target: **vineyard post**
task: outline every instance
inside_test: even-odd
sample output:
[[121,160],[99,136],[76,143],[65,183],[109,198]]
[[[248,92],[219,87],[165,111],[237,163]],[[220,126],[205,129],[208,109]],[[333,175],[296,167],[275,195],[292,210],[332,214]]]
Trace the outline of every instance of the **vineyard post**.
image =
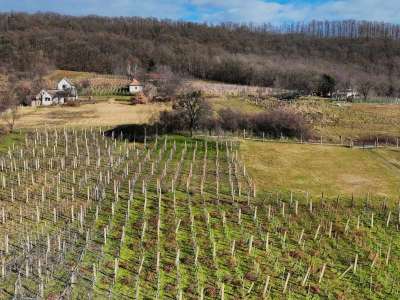
[[285,284],[284,282],[283,294],[285,294],[287,290],[288,285],[291,273],[290,275],[290,273],[289,271],[286,277]]

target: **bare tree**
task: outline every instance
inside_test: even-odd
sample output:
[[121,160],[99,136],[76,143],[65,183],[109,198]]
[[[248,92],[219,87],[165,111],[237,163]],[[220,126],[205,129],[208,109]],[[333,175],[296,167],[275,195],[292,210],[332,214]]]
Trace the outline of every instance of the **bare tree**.
[[159,66],[157,69],[157,73],[159,77],[156,81],[157,91],[158,96],[161,98],[170,98],[168,99],[175,97],[178,92],[179,94],[179,90],[182,85],[182,78],[178,74],[174,72],[167,66]]
[[143,90],[144,95],[150,100],[148,101],[153,101],[153,99],[157,96],[158,92],[157,87],[154,85],[150,83],[146,83]]
[[201,91],[196,91],[190,90],[183,93],[178,96],[177,101],[174,105],[174,109],[179,112],[178,116],[182,115],[188,128],[190,132],[190,136],[193,136],[193,132],[198,126],[202,118],[210,114],[211,110],[210,105],[208,104],[203,96]]
[[359,92],[362,96],[364,100],[368,100],[367,99],[370,93],[374,86],[374,84],[370,79],[366,78],[361,78],[357,83],[357,87]]
[[0,113],[1,117],[5,123],[9,132],[12,132],[14,128],[18,115],[18,110],[19,102],[18,100],[16,88],[14,87],[15,88],[10,88],[7,92],[0,94]]

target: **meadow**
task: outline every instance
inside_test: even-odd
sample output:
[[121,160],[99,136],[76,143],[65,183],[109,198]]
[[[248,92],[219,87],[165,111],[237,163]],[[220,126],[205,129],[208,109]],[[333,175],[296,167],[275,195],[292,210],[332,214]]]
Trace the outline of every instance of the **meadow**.
[[92,104],[83,102],[78,106],[63,106],[41,107],[21,107],[18,111],[18,117],[16,121],[16,127],[24,129],[34,129],[40,127],[80,127],[103,126],[114,126],[124,124],[130,124],[147,123],[151,121],[154,116],[161,111],[171,109],[169,104],[152,103],[134,106],[125,101],[112,100],[100,101]]
[[266,191],[287,191],[307,192],[315,196],[319,196],[323,193],[332,196],[344,195],[349,196],[353,194],[358,197],[364,197],[368,194],[382,198],[389,197],[393,202],[397,201],[400,190],[400,150],[396,148],[376,148],[368,149],[350,148],[338,146],[313,145],[273,142],[262,142],[245,140],[240,143],[240,153],[250,172],[254,177],[259,189]]
[[370,198],[330,197],[316,197],[303,193],[261,191],[239,154],[239,144],[228,140],[192,139],[179,136],[165,136],[139,143],[129,143],[122,139],[105,137],[100,129],[41,130],[29,132],[10,144],[0,160],[1,206],[1,225],[0,236],[1,264],[0,297],[4,299],[24,298],[115,299],[298,299],[399,298],[399,206],[388,201],[379,203]]
[[312,128],[314,132],[314,140],[318,141],[322,137],[324,143],[333,143],[337,144],[361,141],[365,140],[372,141],[377,140],[383,144],[390,139],[392,143],[400,136],[400,104],[353,103],[348,103],[340,102],[314,97],[304,97],[292,102],[284,101],[278,101],[272,98],[257,101],[256,98],[234,96],[212,97],[210,102],[216,110],[224,108],[229,108],[251,114],[277,108],[290,109],[303,114],[307,122]]

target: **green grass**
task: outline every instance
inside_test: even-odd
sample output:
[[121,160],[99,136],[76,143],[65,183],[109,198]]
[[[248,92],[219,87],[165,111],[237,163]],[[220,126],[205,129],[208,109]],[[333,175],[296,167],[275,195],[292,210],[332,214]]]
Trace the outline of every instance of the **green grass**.
[[6,153],[12,146],[23,142],[24,140],[24,136],[23,132],[18,130],[19,131],[14,131],[13,133],[9,134],[5,134],[1,136],[0,137],[0,153]]
[[271,190],[296,191],[308,192],[314,195],[327,194],[332,196],[340,194],[364,196],[368,193],[382,197],[387,196],[397,201],[400,190],[400,151],[396,149],[377,149],[365,150],[331,146],[290,144],[246,141],[241,143],[240,152],[250,172],[254,177],[260,189],[267,191]]

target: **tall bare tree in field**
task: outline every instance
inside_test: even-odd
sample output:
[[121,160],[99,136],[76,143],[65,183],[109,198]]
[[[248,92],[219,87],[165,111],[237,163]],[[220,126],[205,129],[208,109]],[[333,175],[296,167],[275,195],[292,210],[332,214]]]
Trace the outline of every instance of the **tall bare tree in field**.
[[198,126],[200,122],[203,117],[210,113],[211,109],[209,105],[206,101],[201,91],[190,90],[181,94],[177,97],[177,101],[174,106],[174,110],[175,109],[180,112],[184,119],[190,132],[190,136],[193,136],[193,132]]
[[357,85],[358,92],[361,94],[364,100],[368,100],[367,99],[370,93],[374,86],[374,85],[373,81],[367,78],[362,78],[358,80]]
[[0,113],[1,117],[5,123],[8,131],[11,132],[13,131],[18,114],[18,109],[19,103],[17,95],[17,91],[15,87],[12,87],[6,92],[0,94]]
[[19,106],[23,103],[30,104],[28,100],[28,96],[36,92],[40,84],[38,83],[27,80],[19,80],[15,78],[8,77],[7,88],[1,91],[0,92],[0,118],[2,119],[6,126],[7,131],[12,132],[14,129],[15,123],[18,117],[18,110]]

